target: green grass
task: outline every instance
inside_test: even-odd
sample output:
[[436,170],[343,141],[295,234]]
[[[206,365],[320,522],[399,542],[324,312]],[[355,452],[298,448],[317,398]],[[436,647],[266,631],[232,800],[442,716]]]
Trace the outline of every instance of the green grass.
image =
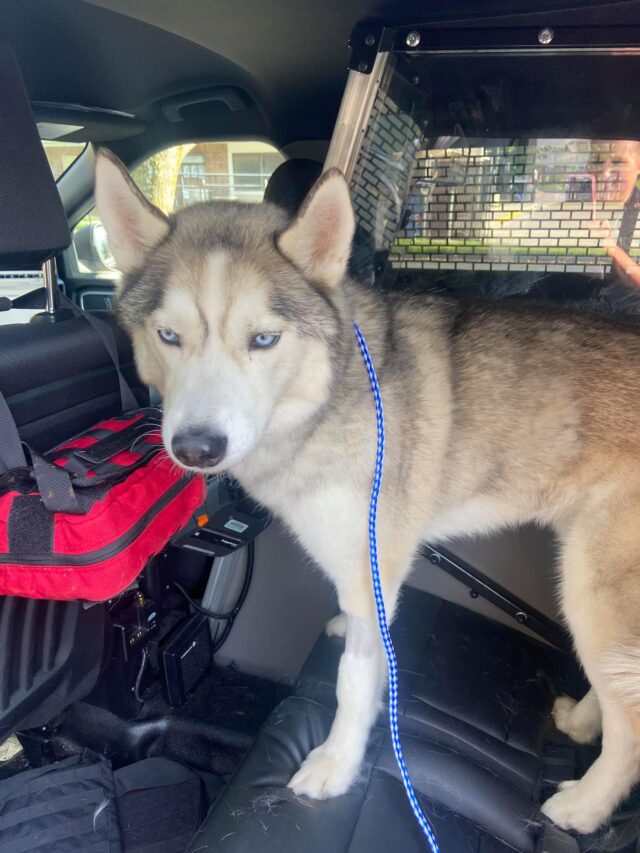
[[448,254],[483,255],[489,254],[500,255],[552,255],[604,257],[606,253],[605,248],[572,246],[567,247],[549,246],[525,246],[516,241],[500,244],[486,243],[476,239],[463,239],[455,238],[450,240],[418,237],[416,238],[400,238],[391,250],[400,254],[407,253],[414,255],[435,255]]

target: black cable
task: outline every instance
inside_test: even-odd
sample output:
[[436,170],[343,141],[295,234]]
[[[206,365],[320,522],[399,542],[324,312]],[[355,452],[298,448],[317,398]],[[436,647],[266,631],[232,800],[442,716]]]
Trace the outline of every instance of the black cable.
[[142,658],[139,670],[136,677],[134,687],[134,697],[139,702],[143,704],[144,700],[140,695],[140,688],[143,676],[145,671],[149,656],[147,647],[145,646],[142,652]]
[[216,655],[215,654],[223,645],[226,641],[229,635],[234,623],[234,619],[229,619],[226,623],[224,629],[221,634],[219,639],[213,644],[212,650],[212,654]]
[[212,653],[214,654],[220,649],[227,639],[230,633],[237,615],[247,597],[253,574],[255,555],[255,545],[253,540],[248,544],[247,561],[244,580],[233,615],[229,618],[219,639],[213,645]]
[[247,546],[247,559],[243,584],[234,607],[225,613],[217,613],[204,607],[193,599],[178,582],[173,582],[176,588],[194,610],[212,619],[223,621],[227,623],[219,639],[214,643],[213,650],[214,654],[223,644],[229,635],[235,619],[247,597],[253,574],[255,557],[255,544],[252,540]]
[[216,623],[215,630],[215,632],[212,639],[212,645],[214,648],[218,639],[219,631],[219,627],[220,627],[219,623]]
[[204,607],[192,598],[182,585],[177,582],[173,582],[175,587],[186,600],[191,607],[198,612],[212,619],[221,620],[226,620],[231,618],[233,610],[226,613],[217,613]]

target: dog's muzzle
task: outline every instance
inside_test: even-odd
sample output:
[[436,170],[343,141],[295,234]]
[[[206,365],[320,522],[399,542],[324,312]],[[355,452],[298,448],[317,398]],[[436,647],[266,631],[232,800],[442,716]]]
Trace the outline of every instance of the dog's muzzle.
[[194,430],[175,434],[172,440],[171,447],[174,456],[187,467],[203,469],[212,468],[219,464],[225,456],[227,448],[227,437],[223,435]]

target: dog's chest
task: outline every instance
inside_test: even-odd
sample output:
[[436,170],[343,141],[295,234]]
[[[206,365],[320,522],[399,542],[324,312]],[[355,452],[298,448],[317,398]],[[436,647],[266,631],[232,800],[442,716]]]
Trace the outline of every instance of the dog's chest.
[[345,471],[331,465],[321,469],[314,465],[298,459],[267,476],[252,476],[247,470],[236,473],[239,480],[252,497],[267,507],[284,522],[319,566],[333,577],[336,567],[355,558],[366,542],[368,500],[369,496],[366,486],[359,488],[352,478],[345,476]]

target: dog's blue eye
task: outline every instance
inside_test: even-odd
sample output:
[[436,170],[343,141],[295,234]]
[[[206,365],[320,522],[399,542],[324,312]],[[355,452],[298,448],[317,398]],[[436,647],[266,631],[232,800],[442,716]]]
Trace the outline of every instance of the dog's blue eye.
[[261,333],[256,335],[251,339],[250,346],[253,349],[264,349],[272,347],[278,342],[280,335],[273,333]]
[[158,334],[163,343],[174,346],[180,346],[180,338],[178,334],[171,329],[162,327],[158,329]]

